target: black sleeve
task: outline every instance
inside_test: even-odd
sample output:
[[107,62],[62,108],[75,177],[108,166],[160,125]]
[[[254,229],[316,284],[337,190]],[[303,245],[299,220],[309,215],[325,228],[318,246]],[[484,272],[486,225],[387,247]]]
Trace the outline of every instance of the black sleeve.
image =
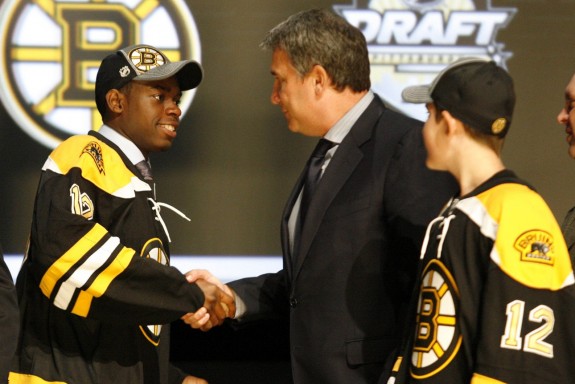
[[8,268],[4,261],[1,248],[0,251],[0,341],[0,382],[6,382],[12,358],[16,348],[19,329],[19,311],[17,301],[16,293],[12,277]]
[[289,312],[289,302],[287,294],[287,287],[285,271],[281,270],[278,272],[265,274],[255,277],[246,278],[227,283],[243,301],[246,305],[246,312],[241,319],[246,321],[273,318],[281,318],[287,316]]

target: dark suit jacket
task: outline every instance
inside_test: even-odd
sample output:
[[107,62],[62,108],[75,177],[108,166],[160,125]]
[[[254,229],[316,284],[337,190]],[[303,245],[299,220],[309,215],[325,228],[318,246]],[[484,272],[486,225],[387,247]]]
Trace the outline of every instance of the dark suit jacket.
[[239,280],[229,284],[245,302],[248,309],[245,320],[289,313],[292,368],[294,380],[297,384],[375,383],[382,373],[385,360],[396,345],[401,335],[402,314],[410,295],[421,243],[427,223],[439,212],[442,206],[456,190],[454,180],[448,174],[429,171],[425,166],[426,156],[421,133],[421,123],[385,108],[377,95],[340,145],[325,172],[311,201],[302,233],[298,256],[289,253],[287,222],[302,185],[303,173],[295,185],[283,213],[281,228],[284,268],[277,273]]

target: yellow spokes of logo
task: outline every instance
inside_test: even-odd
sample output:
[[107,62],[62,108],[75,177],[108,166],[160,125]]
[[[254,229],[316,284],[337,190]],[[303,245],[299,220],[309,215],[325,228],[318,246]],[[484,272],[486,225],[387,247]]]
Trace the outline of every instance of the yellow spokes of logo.
[[415,339],[411,359],[411,373],[413,377],[420,379],[426,378],[436,374],[445,368],[457,354],[461,346],[462,338],[457,321],[457,316],[459,308],[459,290],[450,272],[440,260],[432,259],[423,270],[417,312]]

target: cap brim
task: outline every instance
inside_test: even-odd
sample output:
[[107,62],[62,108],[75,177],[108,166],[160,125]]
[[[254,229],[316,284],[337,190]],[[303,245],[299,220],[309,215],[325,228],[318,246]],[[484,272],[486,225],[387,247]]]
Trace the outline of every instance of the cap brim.
[[154,81],[163,80],[175,76],[177,77],[181,91],[189,90],[195,88],[200,84],[203,77],[203,70],[200,64],[192,60],[183,60],[185,61],[170,62],[152,69],[134,78],[135,81]]
[[431,85],[419,85],[415,86],[406,87],[402,92],[402,98],[405,102],[414,103],[429,103],[434,102],[430,95],[431,91]]

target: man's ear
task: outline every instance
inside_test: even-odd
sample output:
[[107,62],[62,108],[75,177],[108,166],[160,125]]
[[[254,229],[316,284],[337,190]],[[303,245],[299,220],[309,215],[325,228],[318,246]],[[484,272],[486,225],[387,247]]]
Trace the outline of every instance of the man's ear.
[[124,94],[116,89],[111,89],[106,95],[106,100],[109,110],[114,113],[118,114],[122,112],[124,108],[125,98]]
[[451,113],[444,109],[441,113],[443,118],[444,119],[446,123],[445,125],[447,134],[451,135],[460,133],[463,128],[461,121],[454,117]]
[[326,90],[330,83],[330,79],[324,67],[320,65],[314,65],[314,66],[308,75],[312,82],[316,96],[320,96],[324,90]]

